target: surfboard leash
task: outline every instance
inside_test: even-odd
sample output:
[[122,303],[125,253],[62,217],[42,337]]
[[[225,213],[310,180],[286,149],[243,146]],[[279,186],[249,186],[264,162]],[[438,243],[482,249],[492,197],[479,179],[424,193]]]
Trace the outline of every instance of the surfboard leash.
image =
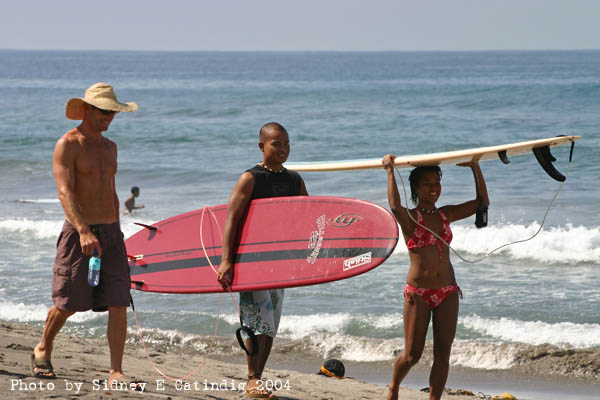
[[[253,357],[258,354],[259,348],[258,340],[252,330],[248,327],[244,326],[241,311],[234,297],[231,287],[229,285],[228,290],[239,317],[240,326],[236,331],[236,338],[240,347],[241,347],[248,356]],[[200,238],[203,251],[206,259],[214,273],[218,276],[218,272],[212,263],[207,253],[203,238],[203,225],[205,210],[208,208],[219,232],[219,237],[223,237],[222,233],[219,226],[218,221],[212,209],[207,206],[202,209],[200,225]],[[242,337],[242,331],[251,341],[251,350],[249,351]],[[220,310],[220,306],[221,294],[219,294],[219,312]]]
[[405,183],[400,172],[396,166],[394,166],[402,184],[405,201],[407,206],[406,211],[409,217],[415,224],[420,226],[432,234],[452,251],[458,257],[465,262],[470,263],[476,263],[481,261],[497,251],[503,248],[514,244],[526,242],[536,237],[541,231],[544,225],[550,210],[552,207],[565,182],[571,168],[574,142],[572,142],[567,169],[565,175],[565,179],[562,180],[555,194],[549,204],[543,218],[539,228],[531,237],[503,244],[504,245],[499,246],[478,259],[470,260],[465,258],[460,254],[448,243],[432,230],[415,220],[408,209],[408,200]]
[[[155,363],[152,359],[147,348],[140,325],[138,320],[136,311],[133,303],[133,299],[131,297],[131,303],[138,332],[141,341],[143,346],[146,357],[155,370],[162,376],[167,379],[174,382],[179,381],[183,381],[196,373],[199,369],[205,365],[207,357],[207,355],[205,355],[203,360],[199,362],[199,363],[193,370],[183,377],[177,378],[172,377],[163,372]],[[216,341],[216,336],[218,328],[219,314],[218,312],[215,324],[215,329],[213,339],[213,341]],[[220,298],[219,300],[219,313],[220,311]]]

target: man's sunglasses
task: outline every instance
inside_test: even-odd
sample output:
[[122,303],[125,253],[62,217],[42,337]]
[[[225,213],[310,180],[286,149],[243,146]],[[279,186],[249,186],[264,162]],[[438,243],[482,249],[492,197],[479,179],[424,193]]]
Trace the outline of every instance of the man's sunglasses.
[[113,115],[119,112],[116,111],[108,110],[106,110],[102,109],[97,107],[93,105],[92,106],[93,108],[99,111],[104,115]]

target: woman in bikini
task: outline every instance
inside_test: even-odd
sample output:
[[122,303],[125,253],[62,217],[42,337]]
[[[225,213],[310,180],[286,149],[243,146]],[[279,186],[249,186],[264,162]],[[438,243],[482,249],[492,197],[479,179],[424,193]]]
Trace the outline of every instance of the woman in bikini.
[[[402,207],[394,173],[394,155],[386,155],[382,161],[388,176],[388,200],[392,211],[400,225],[410,255],[410,265],[404,290],[404,324],[405,348],[395,361],[392,382],[389,387],[388,400],[397,400],[399,385],[411,368],[419,361],[424,349],[430,318],[433,322],[433,336],[434,360],[430,375],[430,400],[441,398],[448,374],[451,348],[455,336],[461,291],[456,282],[453,268],[450,261],[448,245],[453,237],[449,223],[472,216],[480,205],[487,207],[489,203],[485,182],[477,161],[459,164],[471,168],[474,176],[476,189],[476,199],[457,205],[448,205],[437,209],[436,204],[441,192],[440,180],[442,175],[440,168],[436,166],[417,167],[410,174],[411,199],[417,206],[412,210]],[[437,234],[442,241],[421,226],[423,225]]]

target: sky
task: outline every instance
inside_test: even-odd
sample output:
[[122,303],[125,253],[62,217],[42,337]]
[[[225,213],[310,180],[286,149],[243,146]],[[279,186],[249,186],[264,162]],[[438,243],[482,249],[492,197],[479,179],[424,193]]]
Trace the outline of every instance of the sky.
[[46,0],[0,1],[0,49],[87,50],[254,51],[387,51],[600,49],[600,0],[594,0],[288,0],[130,0],[126,1]]

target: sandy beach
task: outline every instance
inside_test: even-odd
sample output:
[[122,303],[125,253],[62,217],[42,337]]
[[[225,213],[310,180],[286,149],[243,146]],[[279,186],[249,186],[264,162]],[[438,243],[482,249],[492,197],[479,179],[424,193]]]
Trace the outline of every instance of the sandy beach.
[[[0,390],[10,399],[50,398],[148,398],[243,399],[242,386],[246,372],[244,365],[224,362],[210,359],[193,375],[182,381],[171,381],[159,375],[147,359],[142,346],[127,345],[124,358],[124,371],[129,376],[144,382],[143,392],[135,391],[128,387],[112,387],[104,382],[108,374],[108,348],[105,340],[85,339],[62,333],[57,337],[52,361],[57,375],[55,380],[47,380],[31,377],[29,371],[29,357],[42,332],[38,328],[27,325],[2,321],[0,325]],[[280,399],[384,399],[387,390],[384,386],[364,382],[358,379],[345,379],[341,380],[283,369],[275,370],[267,368],[264,378],[266,383],[282,388],[276,392]],[[148,349],[156,365],[166,374],[175,377],[185,375],[201,362],[205,357],[163,352],[156,349]],[[401,388],[400,398],[414,400],[426,399],[428,395],[413,389]],[[470,396],[450,396],[454,399],[474,399]]]
[[[508,391],[520,400],[598,400],[600,391],[600,336],[598,274],[600,266],[600,226],[598,218],[598,182],[600,50],[516,50],[442,51],[258,51],[115,51],[40,49],[34,45],[25,49],[0,49],[0,108],[4,117],[0,125],[0,308],[0,348],[0,387],[8,398],[107,396],[100,383],[107,375],[106,313],[77,313],[60,333],[53,361],[59,376],[50,391],[29,377],[29,358],[50,307],[57,238],[65,219],[52,172],[52,151],[59,137],[77,125],[65,117],[65,102],[99,80],[115,86],[120,99],[139,103],[139,113],[117,115],[105,135],[119,145],[116,190],[121,202],[130,196],[132,185],[142,188],[136,204],[146,206],[120,218],[122,232],[128,239],[146,225],[193,210],[225,204],[239,175],[262,159],[257,143],[259,126],[270,121],[282,122],[289,130],[292,147],[289,163],[373,159],[381,159],[385,154],[422,155],[569,135],[581,135],[571,156],[570,145],[551,149],[556,169],[569,177],[560,183],[545,174],[533,154],[510,157],[510,164],[490,160],[481,163],[491,201],[487,228],[477,229],[474,216],[452,224],[454,250],[467,260],[479,259],[495,248],[514,242],[475,264],[450,255],[455,275],[463,293],[446,387],[496,396]],[[265,377],[282,398],[384,398],[395,356],[404,348],[403,288],[410,266],[409,250],[401,241],[380,267],[352,279],[286,289],[283,315]],[[211,361],[185,381],[201,385],[187,389],[163,378],[150,366],[137,335],[132,311],[128,312],[125,373],[146,381],[145,396],[215,398],[243,398],[237,390],[245,380],[244,356],[234,337],[240,322],[235,305],[239,300],[208,293],[179,295],[132,290],[140,323],[153,358],[167,373],[181,378],[207,355]],[[384,170],[301,174],[311,196],[340,196],[368,201],[389,209]],[[472,172],[449,164],[443,168],[441,206],[471,201],[475,192]],[[432,356],[433,331],[429,329],[422,358],[402,382],[405,398],[428,398],[418,390],[428,385]],[[324,360],[341,359],[351,380],[335,381],[314,375]],[[399,168],[404,184],[409,192],[409,169]],[[138,397],[139,393],[112,391],[122,396]]]
[[[88,339],[61,333],[56,338],[53,363],[57,377],[54,381],[30,377],[29,357],[41,334],[41,330],[34,326],[0,320],[0,390],[11,399],[54,398],[148,398],[241,399],[246,372],[243,357],[227,362],[184,351],[177,351],[149,345],[148,350],[153,361],[165,374],[174,378],[183,377],[195,369],[201,362],[206,361],[195,373],[183,380],[171,380],[161,376],[147,359],[143,347],[138,343],[126,343],[123,369],[127,375],[142,382],[143,392],[133,390],[129,387],[111,386],[104,382],[108,374],[108,347],[105,339]],[[385,385],[391,373],[391,362],[367,368],[353,363],[346,363],[346,377],[356,377],[340,380],[309,373],[312,366],[304,360],[277,352],[277,346],[264,376],[265,384],[279,388],[276,392],[280,399],[384,399],[387,391]],[[489,373],[453,368],[448,381],[450,387],[475,388],[496,397],[504,392],[499,390],[503,385],[509,393],[521,393],[520,399],[544,399],[555,398],[592,399],[599,389],[598,381],[535,376],[522,371],[504,372],[494,371]],[[411,400],[427,399],[428,395],[416,389],[427,382],[428,369],[426,365],[415,367],[403,384],[410,387],[400,387],[400,398]],[[475,396],[453,394],[460,389],[451,389],[443,398],[462,400],[479,398]]]

